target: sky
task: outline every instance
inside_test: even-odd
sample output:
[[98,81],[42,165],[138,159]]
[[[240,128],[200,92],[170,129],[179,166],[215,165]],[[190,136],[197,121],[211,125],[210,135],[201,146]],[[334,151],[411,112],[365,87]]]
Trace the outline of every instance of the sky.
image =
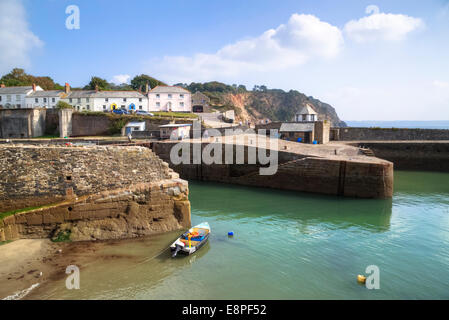
[[[116,83],[128,82],[136,75],[144,73],[170,84],[212,81],[220,81],[230,84],[245,84],[249,90],[256,84],[286,90],[296,90],[332,105],[342,120],[449,120],[449,0],[429,0],[423,1],[403,0],[373,1],[353,0],[238,0],[170,0],[164,1],[142,0],[114,1],[104,0],[0,0],[0,74],[5,74],[15,67],[24,68],[27,73],[41,76],[48,75],[61,84],[67,82],[74,86],[83,86],[89,82],[91,76],[98,76]],[[69,5],[79,8],[79,28],[69,27],[77,24]]]

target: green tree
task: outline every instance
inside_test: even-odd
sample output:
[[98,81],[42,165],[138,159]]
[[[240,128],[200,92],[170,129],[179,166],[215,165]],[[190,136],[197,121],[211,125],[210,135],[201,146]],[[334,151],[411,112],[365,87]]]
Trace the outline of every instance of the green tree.
[[131,81],[131,87],[135,90],[140,90],[140,89],[144,90],[147,83],[150,86],[148,87],[152,89],[155,87],[159,85],[166,85],[165,83],[156,79],[145,74],[140,74],[142,75],[135,76]]
[[94,75],[89,83],[89,84],[84,87],[85,90],[95,90],[98,85],[98,90],[110,90],[110,85],[107,80],[95,76]]
[[41,87],[45,90],[51,90],[55,89],[55,84],[52,78],[45,76],[35,76],[27,74],[24,69],[18,68],[14,68],[11,72],[5,75],[0,79],[0,83],[2,83],[8,86],[31,86],[33,83]]

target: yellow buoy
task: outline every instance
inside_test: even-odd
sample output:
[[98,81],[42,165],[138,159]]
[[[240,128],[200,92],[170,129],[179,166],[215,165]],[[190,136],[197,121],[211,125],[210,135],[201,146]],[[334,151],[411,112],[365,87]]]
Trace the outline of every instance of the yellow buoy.
[[358,275],[357,277],[357,281],[360,283],[365,283],[366,281],[366,277],[362,275]]

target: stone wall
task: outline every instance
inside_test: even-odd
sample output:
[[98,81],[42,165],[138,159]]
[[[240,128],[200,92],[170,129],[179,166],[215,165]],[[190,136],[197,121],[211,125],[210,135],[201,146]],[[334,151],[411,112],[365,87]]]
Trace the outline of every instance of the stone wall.
[[86,115],[79,113],[73,113],[72,120],[72,137],[83,136],[94,136],[109,135],[112,123],[109,117],[105,115]]
[[102,192],[94,195],[71,199],[50,207],[30,211],[9,216],[0,221],[0,241],[13,240],[21,238],[46,238],[57,237],[63,232],[69,232],[71,241],[85,241],[130,238],[175,230],[182,228],[190,227],[190,203],[188,199],[188,187],[186,181],[177,179],[159,181],[155,183],[143,183],[134,185],[128,188]]
[[394,163],[395,169],[406,170],[449,172],[449,142],[434,142],[430,141],[424,142],[414,142],[368,142],[358,143],[358,145],[371,149],[377,157],[388,160]]
[[[72,122],[72,137],[85,136],[99,136],[110,135],[113,123],[110,117],[106,115],[88,115],[81,113],[73,113]],[[144,119],[145,123],[145,130],[151,132],[159,130],[159,126],[171,123],[193,123],[193,120],[179,119],[170,120],[168,119],[163,119],[155,117],[151,119]],[[126,124],[126,119],[129,119],[129,121],[138,121],[130,117],[123,117],[124,121],[124,124]]]
[[[206,181],[213,181],[237,184],[326,194],[367,198],[391,198],[393,191],[393,166],[391,162],[379,160],[370,162],[341,159],[330,159],[315,157],[308,157],[293,152],[279,151],[278,156],[279,166],[276,174],[269,176],[260,176],[259,171],[261,164],[235,164],[236,145],[234,147],[234,164],[188,164],[170,165],[184,179],[190,179]],[[163,142],[153,142],[153,151],[170,164],[170,150],[175,143]],[[249,152],[254,152],[254,147],[245,146],[245,163],[247,162]],[[193,156],[193,143],[189,154]],[[207,144],[203,143],[201,147],[202,151]],[[223,158],[225,153],[223,144]]]
[[147,147],[78,147],[44,146],[12,146],[2,145],[0,151],[0,213],[20,209],[26,209],[21,213],[17,213],[0,220],[0,241],[22,238],[39,238],[53,236],[61,231],[70,230],[73,240],[82,240],[124,238],[172,230],[190,226],[190,207],[187,182],[183,180]]
[[147,148],[141,147],[73,147],[53,146],[49,147],[31,146],[15,146],[1,145],[0,150],[0,201],[0,212],[2,212],[56,202],[71,194],[81,196],[97,192],[122,188],[137,183],[147,183],[171,178],[170,173],[165,164]]
[[449,130],[443,129],[417,129],[395,128],[364,128],[348,127],[346,128],[340,128],[339,133],[339,139],[342,141],[356,141],[371,140],[375,141],[414,140],[449,140]]
[[45,132],[46,118],[46,109],[34,109],[0,109],[0,138],[8,139],[11,138],[30,138],[42,136]]

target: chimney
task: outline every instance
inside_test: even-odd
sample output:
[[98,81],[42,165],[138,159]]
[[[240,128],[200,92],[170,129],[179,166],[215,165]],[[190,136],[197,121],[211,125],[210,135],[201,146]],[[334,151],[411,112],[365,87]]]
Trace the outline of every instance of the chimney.
[[149,87],[148,83],[146,83],[145,88],[145,93],[146,95],[149,91]]
[[70,85],[67,83],[65,83],[65,92],[66,94],[70,93]]
[[0,88],[5,88],[5,84],[1,83],[3,84],[0,84]]
[[98,92],[99,90],[99,88],[97,84],[95,86],[95,92]]
[[32,85],[33,91],[36,91],[36,85],[34,82]]

